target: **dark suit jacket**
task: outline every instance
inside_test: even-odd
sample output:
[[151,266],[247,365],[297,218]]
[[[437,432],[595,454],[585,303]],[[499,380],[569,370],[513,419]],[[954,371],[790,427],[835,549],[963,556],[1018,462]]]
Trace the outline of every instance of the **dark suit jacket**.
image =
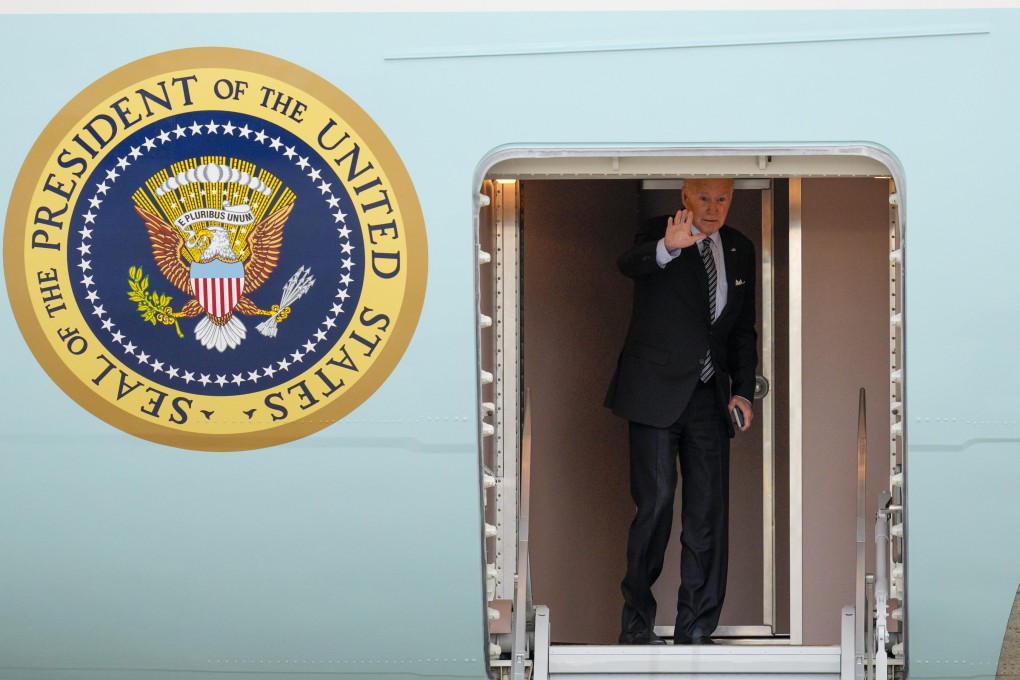
[[714,324],[710,322],[708,299],[708,278],[697,247],[685,248],[677,258],[661,269],[656,262],[655,250],[658,240],[664,236],[668,216],[645,220],[633,247],[620,257],[618,263],[621,272],[635,280],[631,324],[604,404],[617,415],[642,424],[665,428],[675,423],[687,405],[699,380],[707,350],[711,348],[718,400],[733,437],[732,423],[725,413],[730,394],[752,400],[757,362],[757,335],[755,329],[755,278],[756,260],[753,244],[739,232],[727,226],[720,229],[728,285],[727,304]]

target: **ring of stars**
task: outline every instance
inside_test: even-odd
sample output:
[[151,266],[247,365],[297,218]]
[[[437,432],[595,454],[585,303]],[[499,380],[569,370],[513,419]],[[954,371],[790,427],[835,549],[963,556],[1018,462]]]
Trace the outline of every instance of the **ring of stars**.
[[[322,178],[321,171],[313,166],[308,157],[301,157],[293,146],[286,146],[279,137],[271,138],[263,129],[256,132],[246,124],[238,127],[229,120],[224,124],[211,119],[207,124],[195,120],[189,127],[178,125],[171,129],[164,129],[117,159],[116,167],[106,171],[106,177],[96,185],[94,195],[88,199],[89,208],[82,216],[85,222],[79,232],[81,236],[80,255],[77,267],[81,269],[87,299],[92,305],[92,314],[98,317],[102,327],[126,355],[135,358],[139,366],[147,366],[154,374],[162,374],[171,381],[180,380],[188,385],[194,382],[206,386],[214,384],[222,388],[229,384],[240,386],[245,383],[257,384],[260,379],[274,377],[276,373],[289,371],[290,367],[302,363],[306,357],[315,353],[319,343],[324,342],[344,311],[343,305],[350,296],[348,289],[353,280],[351,273],[355,263],[352,257],[355,247],[350,241],[351,229],[344,223],[347,216],[340,207],[341,199],[332,193],[330,184]],[[308,176],[314,188],[318,189],[334,220],[344,255],[339,264],[343,272],[337,283],[337,291],[331,308],[315,333],[293,352],[276,361],[255,370],[224,374],[204,373],[173,366],[143,351],[119,331],[109,312],[104,309],[95,285],[91,264],[92,232],[101,226],[96,223],[107,192],[133,161],[175,139],[214,134],[235,136],[247,139],[278,152]]]

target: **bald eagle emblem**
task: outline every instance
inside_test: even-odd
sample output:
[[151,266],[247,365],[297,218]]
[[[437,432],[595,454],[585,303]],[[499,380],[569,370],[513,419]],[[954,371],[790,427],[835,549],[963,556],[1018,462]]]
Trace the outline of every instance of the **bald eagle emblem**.
[[135,208],[147,228],[155,262],[166,280],[190,297],[179,312],[172,309],[169,296],[148,291],[148,281],[139,268],[131,268],[131,299],[139,303],[139,310],[150,323],[174,324],[182,338],[178,320],[201,317],[194,328],[194,337],[203,348],[220,351],[237,348],[247,336],[247,328],[237,315],[270,317],[256,328],[267,337],[276,337],[278,324],[289,316],[292,304],[313,286],[314,280],[309,269],[302,266],[286,284],[279,304],[263,310],[249,297],[268,280],[278,264],[284,229],[295,203],[295,195],[268,171],[257,172],[252,164],[237,160],[226,163],[200,163],[197,158],[173,164],[169,172],[162,170],[134,193]]

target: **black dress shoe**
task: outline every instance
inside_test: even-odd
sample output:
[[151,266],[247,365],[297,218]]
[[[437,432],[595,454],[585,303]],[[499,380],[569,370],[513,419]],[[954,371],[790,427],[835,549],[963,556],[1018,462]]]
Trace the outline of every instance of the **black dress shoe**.
[[651,630],[635,632],[622,632],[619,637],[619,644],[624,645],[666,645],[666,641]]
[[674,638],[674,645],[715,645],[717,644],[711,637],[698,634],[692,638],[682,634],[677,634]]

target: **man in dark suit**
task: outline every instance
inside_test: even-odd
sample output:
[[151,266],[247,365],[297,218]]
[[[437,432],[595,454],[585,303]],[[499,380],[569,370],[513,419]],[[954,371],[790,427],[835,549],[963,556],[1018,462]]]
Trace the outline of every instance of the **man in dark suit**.
[[679,589],[674,641],[678,644],[714,644],[710,637],[717,626],[724,599],[727,573],[729,439],[736,433],[730,413],[739,412],[741,432],[750,427],[757,355],[755,323],[755,253],[751,241],[724,223],[732,198],[732,179],[687,179],[682,192],[684,207],[673,216],[645,220],[633,246],[618,259],[619,269],[635,282],[631,323],[605,403],[616,414],[629,420],[631,491],[637,510],[628,535],[627,570],[623,583],[622,644],[666,644],[654,631],[656,604],[650,588],[660,574],[670,533],[679,459],[682,482],[681,584]]

